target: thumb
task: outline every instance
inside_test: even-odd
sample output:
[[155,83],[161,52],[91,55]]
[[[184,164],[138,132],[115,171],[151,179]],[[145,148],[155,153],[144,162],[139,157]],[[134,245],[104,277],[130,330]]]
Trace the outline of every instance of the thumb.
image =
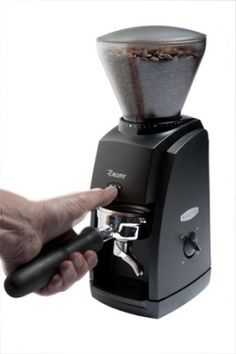
[[42,240],[45,243],[69,230],[74,225],[83,219],[88,212],[99,206],[104,206],[110,203],[114,200],[118,193],[115,187],[110,186],[105,189],[98,188],[87,191],[50,199],[46,201],[40,202],[41,208],[41,222],[40,220]]

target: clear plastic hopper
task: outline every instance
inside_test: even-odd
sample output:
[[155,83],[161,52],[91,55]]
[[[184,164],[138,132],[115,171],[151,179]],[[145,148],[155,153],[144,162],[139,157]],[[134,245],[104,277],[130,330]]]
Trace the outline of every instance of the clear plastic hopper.
[[101,36],[97,40],[98,52],[104,67],[120,105],[125,120],[132,122],[144,122],[148,119],[173,119],[178,118],[205,50],[206,39],[205,35],[197,32],[181,28],[160,26],[149,26],[145,27],[138,27],[125,29]]

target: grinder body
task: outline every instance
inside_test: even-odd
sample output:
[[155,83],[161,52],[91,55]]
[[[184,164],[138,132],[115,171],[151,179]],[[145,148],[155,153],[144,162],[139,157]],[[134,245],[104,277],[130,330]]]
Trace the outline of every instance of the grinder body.
[[[99,144],[93,174],[91,187],[99,187],[104,188],[110,184],[117,185],[119,192],[117,199],[106,209],[127,211],[141,209],[149,210],[145,232],[137,240],[129,242],[129,246],[143,270],[141,275],[137,276],[126,262],[114,255],[112,242],[105,244],[99,255],[99,261],[97,266],[90,274],[91,292],[93,297],[105,304],[124,311],[148,317],[158,318],[172,311],[187,302],[205,288],[210,278],[210,237],[209,214],[208,134],[198,119],[182,116],[179,121],[165,125],[164,129],[147,134],[137,134],[132,131],[138,127],[134,124],[125,124],[121,121],[119,127],[115,127],[102,138]],[[95,227],[99,226],[98,214],[95,210],[92,215],[91,226]]]

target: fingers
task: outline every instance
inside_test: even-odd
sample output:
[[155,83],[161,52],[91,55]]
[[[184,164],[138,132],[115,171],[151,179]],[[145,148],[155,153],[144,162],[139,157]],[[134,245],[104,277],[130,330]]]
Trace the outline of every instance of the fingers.
[[77,281],[81,279],[89,270],[96,266],[97,262],[97,256],[95,252],[91,251],[86,251],[83,255],[78,252],[73,252],[68,260],[63,262],[59,269],[59,273],[54,276],[48,285],[36,292],[41,295],[52,295],[62,291],[66,290],[70,287]]
[[118,192],[116,188],[111,186],[104,189],[98,188],[83,192],[72,195],[64,198],[64,202],[67,206],[68,215],[72,216],[72,223],[84,217],[86,213],[94,209],[99,206],[103,206],[108,204],[112,202],[116,197]]
[[42,219],[42,234],[44,238],[44,242],[48,241],[56,236],[61,234],[83,219],[88,212],[97,207],[106,205],[110,203],[114,200],[117,195],[117,189],[114,187],[108,187],[105,189],[95,189],[66,196],[52,199],[41,203],[43,210],[40,214]]

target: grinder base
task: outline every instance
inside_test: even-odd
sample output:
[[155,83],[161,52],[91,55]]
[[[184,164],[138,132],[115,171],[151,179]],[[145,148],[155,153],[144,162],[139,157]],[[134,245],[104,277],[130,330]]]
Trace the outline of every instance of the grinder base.
[[200,293],[208,284],[210,280],[211,270],[210,268],[198,278],[187,286],[181,289],[175,293],[159,301],[155,301],[145,300],[142,301],[131,299],[113,294],[107,292],[98,288],[94,285],[94,281],[91,281],[91,292],[93,297],[99,301],[111,307],[134,314],[147,317],[155,318],[159,318],[173,311],[186,303]]

